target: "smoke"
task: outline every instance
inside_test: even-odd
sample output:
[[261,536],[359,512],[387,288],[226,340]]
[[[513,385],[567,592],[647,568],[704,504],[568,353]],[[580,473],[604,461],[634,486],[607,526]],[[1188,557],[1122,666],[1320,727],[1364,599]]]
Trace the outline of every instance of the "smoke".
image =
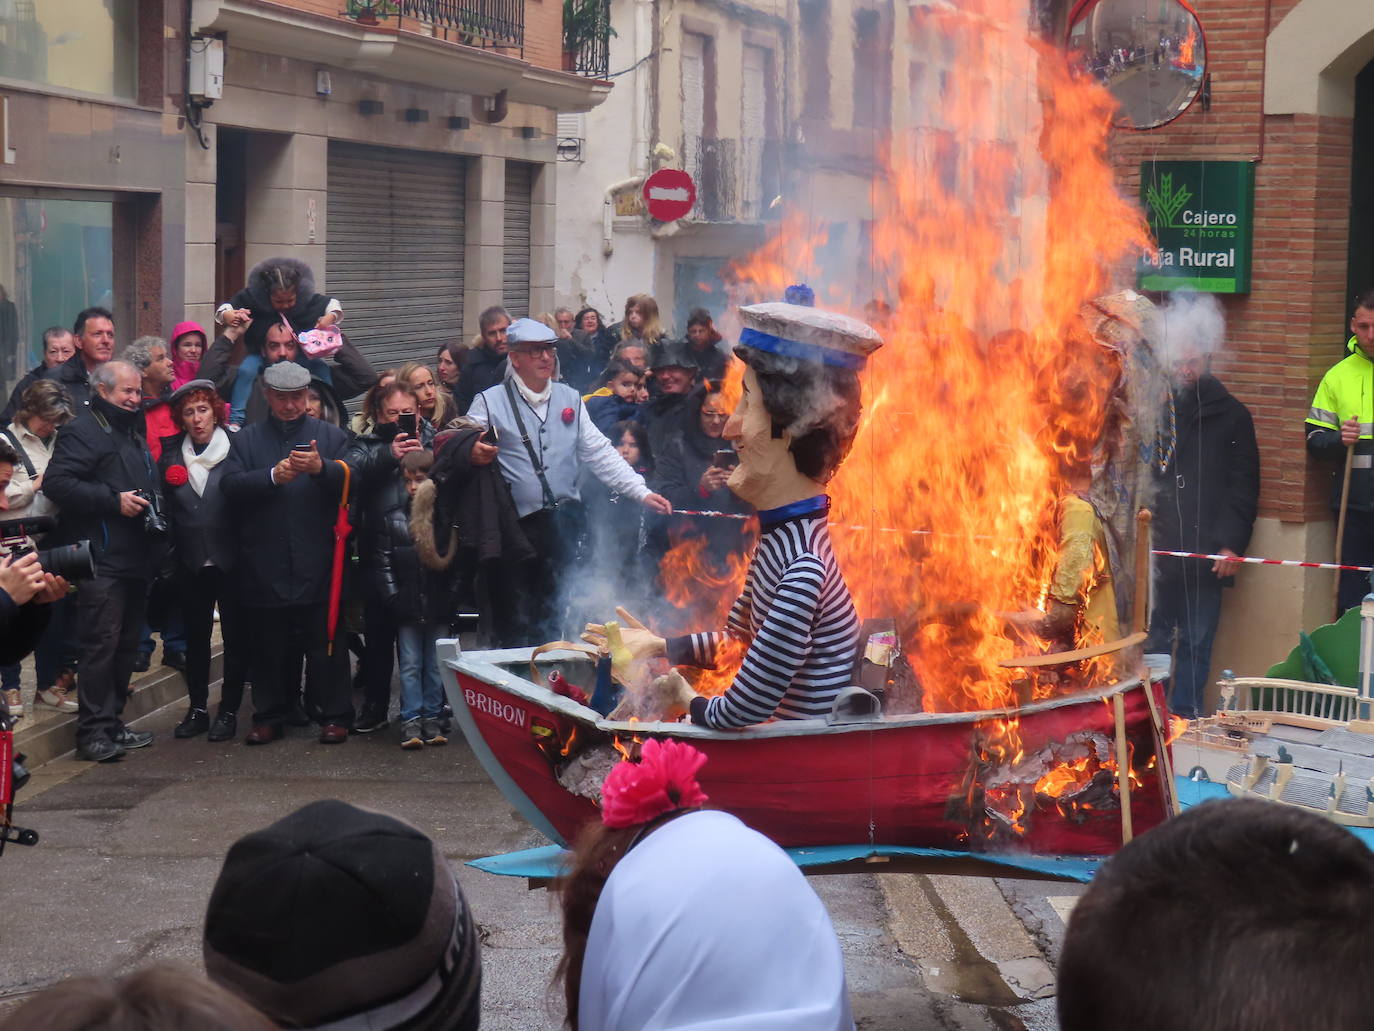
[[1166,365],[1194,355],[1209,358],[1222,347],[1225,337],[1225,314],[1220,304],[1212,294],[1189,292],[1175,292],[1159,310],[1152,337],[1159,358]]

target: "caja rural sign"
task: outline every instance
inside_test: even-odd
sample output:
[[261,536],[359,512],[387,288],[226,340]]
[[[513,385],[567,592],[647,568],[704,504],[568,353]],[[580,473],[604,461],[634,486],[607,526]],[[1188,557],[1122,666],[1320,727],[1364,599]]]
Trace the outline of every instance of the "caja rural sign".
[[1185,289],[1216,293],[1244,293],[1250,290],[1254,184],[1254,163],[1241,161],[1148,161],[1140,163],[1141,201],[1158,247],[1158,255],[1140,259],[1137,278],[1140,289],[1158,291]]

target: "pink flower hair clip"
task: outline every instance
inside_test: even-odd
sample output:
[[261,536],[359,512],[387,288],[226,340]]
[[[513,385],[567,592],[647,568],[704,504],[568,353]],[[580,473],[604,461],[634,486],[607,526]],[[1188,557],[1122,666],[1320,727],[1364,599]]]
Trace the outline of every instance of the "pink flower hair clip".
[[706,756],[694,747],[674,740],[661,741],[651,738],[642,745],[640,762],[622,761],[608,775],[602,789],[602,823],[609,828],[623,828],[647,822],[672,811],[701,807],[709,800],[696,780],[697,771],[706,763]]

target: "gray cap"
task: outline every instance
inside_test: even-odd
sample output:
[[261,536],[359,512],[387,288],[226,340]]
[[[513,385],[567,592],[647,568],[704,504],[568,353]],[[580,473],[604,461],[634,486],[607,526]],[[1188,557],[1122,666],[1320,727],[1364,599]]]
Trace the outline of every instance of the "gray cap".
[[541,343],[554,342],[558,339],[556,332],[537,320],[522,317],[511,323],[507,328],[507,343],[511,348],[515,348],[524,343]]
[[169,395],[168,400],[170,408],[175,409],[181,400],[197,390],[206,390],[213,394],[217,392],[214,382],[207,379],[194,379],[183,384]]
[[264,384],[271,389],[286,392],[304,390],[310,385],[311,377],[307,369],[292,361],[286,360],[269,366],[263,375]]

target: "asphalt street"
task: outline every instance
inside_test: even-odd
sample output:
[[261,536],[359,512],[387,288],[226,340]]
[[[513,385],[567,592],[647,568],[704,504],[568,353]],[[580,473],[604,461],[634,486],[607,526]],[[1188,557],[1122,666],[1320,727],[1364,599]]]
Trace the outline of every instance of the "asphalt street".
[[[462,741],[414,753],[399,750],[394,728],[337,746],[320,745],[306,729],[264,748],[172,739],[171,729],[183,709],[178,703],[136,723],[157,733],[156,744],[118,763],[96,766],[61,757],[40,767],[17,801],[16,822],[40,831],[36,848],[8,847],[0,863],[0,1013],[29,994],[74,973],[127,971],[154,960],[175,960],[199,967],[203,910],[225,851],[234,840],[312,800],[333,797],[400,815],[432,835],[454,865],[479,926],[483,949],[483,1027],[493,1030],[559,1028],[562,1004],[550,978],[560,950],[559,920],[549,893],[463,866],[468,859],[545,843],[500,797]],[[812,879],[842,940],[858,1026],[864,1029],[1054,1029],[1051,959],[1062,931],[1062,914],[1077,889],[1056,884],[902,874],[851,874]]]

